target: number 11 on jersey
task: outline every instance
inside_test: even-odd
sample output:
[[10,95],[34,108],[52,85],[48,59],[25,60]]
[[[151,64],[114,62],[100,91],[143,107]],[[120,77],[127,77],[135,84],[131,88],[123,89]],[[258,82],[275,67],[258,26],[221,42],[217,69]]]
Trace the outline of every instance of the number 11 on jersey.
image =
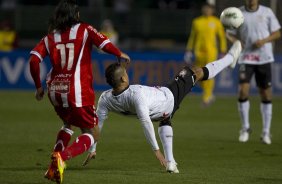
[[66,47],[69,50],[68,55],[68,62],[67,69],[68,71],[71,70],[73,64],[74,58],[74,43],[68,43],[66,44],[60,44],[56,45],[56,47],[59,51],[60,49],[61,61],[61,65],[62,69],[65,67],[66,63]]

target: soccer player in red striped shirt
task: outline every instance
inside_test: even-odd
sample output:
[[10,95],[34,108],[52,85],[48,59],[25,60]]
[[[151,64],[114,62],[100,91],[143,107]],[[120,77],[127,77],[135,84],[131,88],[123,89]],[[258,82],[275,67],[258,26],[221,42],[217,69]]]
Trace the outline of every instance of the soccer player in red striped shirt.
[[[62,0],[56,8],[54,14],[49,23],[49,30],[48,35],[44,37],[30,53],[30,71],[34,81],[37,90],[35,96],[37,100],[41,100],[44,95],[44,90],[41,84],[39,63],[48,55],[52,65],[52,69],[48,75],[47,80],[48,96],[57,114],[63,120],[64,125],[58,133],[54,151],[51,156],[52,160],[48,170],[45,174],[45,177],[60,184],[63,179],[63,172],[65,168],[65,161],[70,159],[88,150],[91,145],[98,140],[99,131],[97,127],[98,121],[94,107],[95,95],[92,85],[93,81],[91,61],[91,53],[93,44],[107,53],[114,55],[120,59],[124,59],[129,62],[130,58],[113,45],[106,36],[100,33],[94,28],[88,24],[80,21],[78,7],[74,0]],[[80,127],[82,134],[70,145],[68,145],[73,133],[72,126]]]

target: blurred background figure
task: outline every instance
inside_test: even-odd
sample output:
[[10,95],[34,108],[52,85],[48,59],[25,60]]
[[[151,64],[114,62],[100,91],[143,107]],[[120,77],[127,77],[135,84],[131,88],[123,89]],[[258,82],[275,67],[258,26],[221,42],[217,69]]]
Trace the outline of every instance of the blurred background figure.
[[177,7],[177,1],[173,0],[159,0],[158,3],[158,7],[163,10],[166,9],[176,9]]
[[112,21],[108,19],[107,19],[105,20],[104,20],[101,26],[101,28],[100,32],[108,37],[110,40],[114,45],[118,45],[118,34],[114,28]]
[[123,23],[127,23],[128,21],[129,16],[129,12],[131,11],[133,0],[114,0],[113,3],[113,8],[116,16],[115,18],[117,22]]
[[266,144],[271,144],[271,136],[270,132],[272,116],[272,73],[271,68],[275,59],[274,56],[272,42],[278,40],[281,36],[280,30],[281,26],[277,18],[271,9],[265,6],[261,5],[259,0],[245,0],[245,5],[240,8],[243,13],[245,20],[244,24],[237,30],[233,30],[227,31],[227,38],[232,42],[239,40],[244,44],[244,48],[238,62],[240,64],[239,71],[239,88],[238,109],[241,120],[241,128],[239,138],[239,142],[247,142],[249,139],[249,135],[251,132],[249,117],[250,104],[249,97],[249,93],[251,85],[251,80],[254,75],[256,83],[261,99],[260,108],[262,118],[262,127],[261,141]]
[[[192,25],[191,32],[186,49],[186,52],[184,58],[185,62],[191,64],[194,52],[195,60],[195,65],[199,67],[203,67],[208,63],[214,60],[218,57],[217,38],[219,39],[220,51],[220,56],[226,52],[226,41],[224,29],[220,21],[217,17],[213,16],[214,12],[214,8],[212,4],[205,3],[202,7],[202,15],[194,19]],[[214,79],[210,79],[201,83],[201,86],[203,90],[203,98],[202,96],[203,105],[206,106],[210,105],[215,99],[213,94],[214,86]]]
[[16,32],[13,28],[10,21],[6,20],[5,20],[0,23],[0,51],[8,52],[13,50],[17,45],[17,36]]

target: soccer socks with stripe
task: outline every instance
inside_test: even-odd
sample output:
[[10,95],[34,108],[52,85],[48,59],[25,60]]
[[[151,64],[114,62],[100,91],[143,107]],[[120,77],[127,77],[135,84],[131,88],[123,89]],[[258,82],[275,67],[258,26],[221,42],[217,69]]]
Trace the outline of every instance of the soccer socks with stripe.
[[62,151],[67,147],[73,133],[74,132],[70,129],[63,127],[62,127],[60,131],[58,133],[56,143],[54,147],[54,152],[57,152]]
[[261,112],[262,116],[263,124],[263,133],[268,134],[270,133],[271,122],[272,116],[272,105],[271,101],[266,101],[264,102],[265,101],[261,102],[260,107]]
[[162,143],[163,148],[166,160],[169,162],[175,162],[173,154],[173,131],[172,127],[168,125],[163,125],[165,126],[160,126],[158,129],[159,136]]
[[225,68],[229,66],[230,66],[230,65],[233,61],[233,56],[230,54],[226,54],[223,58],[212,62],[206,65],[205,68],[209,69],[208,70],[208,76],[204,76],[203,80],[205,80],[213,78],[220,72]]
[[92,144],[94,144],[94,139],[92,135],[87,133],[85,133],[76,138],[72,145],[71,145],[61,152],[60,153],[61,156],[64,161],[72,158],[83,153],[89,149]]
[[250,104],[248,99],[242,100],[239,99],[238,104],[238,110],[241,118],[242,128],[244,130],[248,130],[250,128],[249,119],[249,114]]

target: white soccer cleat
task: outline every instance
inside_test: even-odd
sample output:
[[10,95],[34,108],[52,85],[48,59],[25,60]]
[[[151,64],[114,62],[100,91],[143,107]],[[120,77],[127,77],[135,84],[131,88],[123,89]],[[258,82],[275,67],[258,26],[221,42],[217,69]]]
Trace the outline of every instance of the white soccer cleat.
[[261,137],[262,144],[263,143],[269,145],[271,144],[271,135],[268,133],[263,133]]
[[228,53],[232,55],[233,57],[233,61],[230,65],[231,68],[235,68],[237,62],[239,57],[242,50],[241,42],[237,40],[237,41],[234,42],[231,48],[230,48]]
[[249,139],[250,129],[245,130],[247,129],[242,129],[240,132],[239,138],[239,142],[247,142]]
[[177,163],[175,162],[168,162],[166,167],[166,171],[169,173],[179,173],[179,171],[177,167]]

